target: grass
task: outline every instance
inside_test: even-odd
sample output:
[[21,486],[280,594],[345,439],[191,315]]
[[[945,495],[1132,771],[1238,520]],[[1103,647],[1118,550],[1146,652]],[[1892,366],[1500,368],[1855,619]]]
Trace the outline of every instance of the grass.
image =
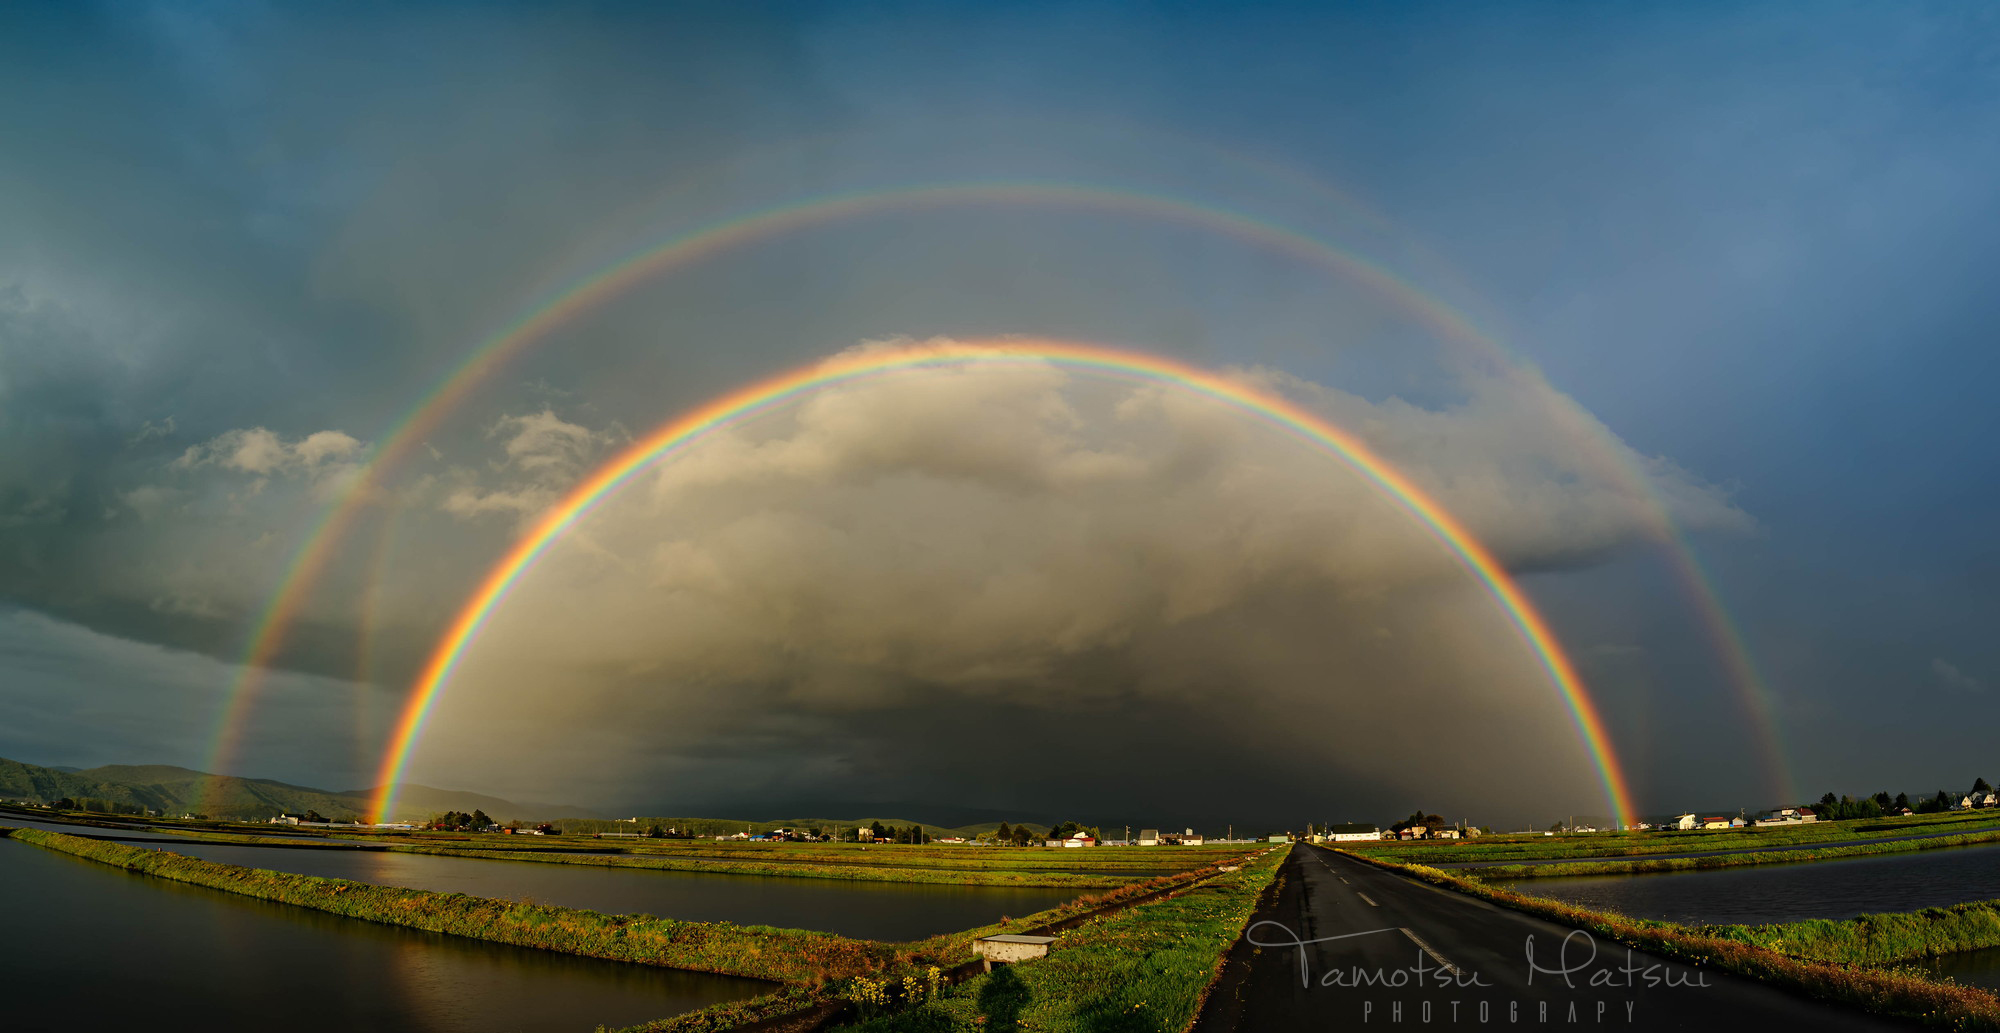
[[[1259,895],[1271,882],[1288,851],[1271,850],[1246,863],[1239,871],[1223,874],[1181,894],[1114,913],[1065,932],[1048,958],[1031,963],[1002,966],[945,989],[931,1000],[905,1011],[862,1018],[848,1028],[867,1033],[924,1033],[1026,1029],[1061,1032],[1182,1031],[1194,1020],[1228,950],[1254,912]],[[684,1033],[683,1027],[642,1027],[646,1033]]]
[[1798,959],[1853,965],[1884,966],[1960,952],[2000,946],[2000,900],[1987,900],[1908,912],[1871,914],[1843,920],[1822,920],[1750,926],[1737,925],[1705,926],[1701,930],[1720,938],[1748,943]]
[[1897,1019],[1951,1029],[2000,1030],[2000,998],[1984,990],[1931,980],[1916,973],[1899,970],[1889,971],[1792,956],[1741,936],[1719,935],[1714,929],[1692,929],[1669,923],[1635,919],[1493,887],[1473,878],[1429,866],[1401,864],[1357,851],[1341,851],[1359,859],[1522,912],[1578,928],[1657,955],[1757,979],[1810,997]]

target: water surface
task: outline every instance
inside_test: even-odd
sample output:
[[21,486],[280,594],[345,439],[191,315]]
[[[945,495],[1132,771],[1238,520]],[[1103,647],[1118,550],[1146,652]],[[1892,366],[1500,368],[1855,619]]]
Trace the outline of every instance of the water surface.
[[1636,917],[1700,924],[1754,924],[1847,918],[1866,913],[1908,911],[1969,901],[2000,898],[2000,845],[1979,845],[1834,860],[1664,873],[1528,879],[1499,884],[1521,893],[1553,898]]
[[1050,908],[1074,898],[1076,890],[871,882],[828,879],[710,874],[374,851],[280,848],[179,841],[165,849],[205,860],[372,883],[559,905],[619,914],[648,914],[679,919],[808,929],[867,939],[905,941],[965,929]]
[[0,913],[7,929],[0,946],[0,1026],[10,1031],[128,1028],[281,1029],[298,1033],[493,1033],[497,1031],[590,1031],[598,1025],[626,1026],[764,992],[770,983],[588,959],[380,925],[147,877],[0,838]]

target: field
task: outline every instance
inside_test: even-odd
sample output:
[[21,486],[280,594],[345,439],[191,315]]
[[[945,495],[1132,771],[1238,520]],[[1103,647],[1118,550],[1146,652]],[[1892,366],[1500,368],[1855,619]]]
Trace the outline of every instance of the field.
[[[1067,1008],[1092,1010],[1108,965],[1135,987],[1156,988],[1150,1002],[1173,1015],[1191,1011],[1250,906],[1237,898],[1253,899],[1284,852],[1274,850],[1243,871],[1221,874],[1209,865],[1170,877],[1125,880],[1119,887],[1044,912],[908,943],[886,944],[809,931],[623,915],[311,877],[198,860],[163,850],[43,831],[0,827],[0,835],[134,872],[375,922],[589,957],[768,980],[775,984],[770,994],[645,1027],[661,1029],[722,1029],[749,1019],[851,1000],[884,1000],[882,987],[938,986],[939,974],[971,962],[971,942],[982,935],[1040,927],[1171,892],[1188,892],[1094,920],[1064,939],[1079,948],[1067,966],[1050,966],[1050,974],[1068,973],[1039,992],[1037,1008],[1053,1014]],[[1001,855],[1099,854],[1113,864],[1108,847],[1089,851],[992,851]],[[1170,938],[1175,947],[1152,951],[1137,969],[1129,951]],[[1211,862],[1238,860],[1243,854],[1202,850]],[[946,1007],[956,991],[947,991],[928,1007]],[[1072,856],[1068,864],[1088,866],[1089,859]]]
[[[1185,1029],[1193,1019],[1227,952],[1289,851],[1281,847],[1259,855],[1234,872],[1222,874],[1180,894],[1115,912],[1063,933],[1057,948],[1044,960],[1016,966],[997,966],[991,974],[975,974],[962,982],[920,992],[920,999],[903,1008],[862,1003],[853,1022],[840,1028],[875,1033],[934,1033],[1014,1028],[1081,1033],[1110,1029],[1175,1031]],[[732,1014],[729,1006],[623,1030],[618,1033],[694,1033],[723,1028],[714,1019]]]
[[[1104,889],[1195,868],[1244,851],[1242,846],[1099,848],[1080,850],[981,847],[965,845],[885,845],[762,843],[703,840],[630,840],[434,832],[426,833],[316,835],[311,838],[365,843],[373,849],[502,860],[721,874],[760,875],[864,881],[1032,888]],[[180,827],[160,829],[199,842],[285,847],[307,837],[262,835],[256,825],[227,830]]]
[[[1476,840],[1391,842],[1349,845],[1366,857],[1423,865],[1479,863],[1478,867],[1463,869],[1490,879],[1502,879],[1693,870],[1750,865],[1806,862],[1870,854],[1895,853],[2000,841],[2000,816],[1988,810],[1960,814],[1935,814],[1876,820],[1807,823],[1803,825],[1702,832],[1659,831],[1562,836],[1516,835],[1482,837]],[[1708,857],[1666,856],[1714,851],[1749,851]],[[1900,839],[1909,836],[1934,837],[1922,839]]]

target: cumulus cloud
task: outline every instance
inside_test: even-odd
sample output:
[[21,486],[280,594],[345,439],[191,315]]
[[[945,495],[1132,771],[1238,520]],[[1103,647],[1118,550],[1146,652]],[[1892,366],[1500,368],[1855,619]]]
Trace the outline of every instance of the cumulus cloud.
[[320,430],[291,443],[264,427],[228,431],[206,442],[191,446],[174,462],[175,468],[185,471],[213,464],[229,470],[259,475],[273,475],[291,473],[321,474],[336,468],[361,450],[361,442],[349,435],[335,430]]
[[[1359,731],[1408,728],[1415,741],[1449,742],[1448,757],[1427,750],[1423,778],[1475,777],[1479,764],[1508,763],[1524,783],[1588,794],[1579,750],[1549,749],[1523,759],[1512,743],[1568,740],[1562,706],[1460,559],[1343,461],[1204,396],[1165,385],[1102,380],[1057,365],[949,366],[829,387],[782,414],[714,433],[635,483],[558,542],[511,594],[457,679],[436,748],[454,766],[482,767],[478,742],[540,728],[577,743],[666,734],[758,753],[775,736],[825,765],[854,762],[892,724],[931,744],[955,741],[977,726],[1040,739],[1073,727],[1180,727],[1215,755],[1241,758],[1262,748],[1332,749],[1329,762],[1367,769],[1409,754],[1406,737]],[[1623,474],[1589,454],[1537,412],[1541,397],[1504,378],[1476,384],[1466,403],[1445,412],[1358,397],[1257,369],[1243,379],[1328,414],[1433,493],[1446,509],[1515,568],[1586,562],[1651,536],[1662,495],[1718,526],[1746,522],[1727,500],[1671,471],[1624,456]],[[552,469],[589,439],[545,416],[509,423],[510,469]],[[656,772],[676,751],[636,747],[623,755]]]
[[479,479],[471,472],[462,470],[440,502],[441,509],[457,517],[471,518],[494,513],[528,517],[554,502],[561,488],[567,485],[613,440],[614,435],[563,420],[548,408],[527,416],[505,416],[488,430],[487,438],[501,440],[503,457],[490,465],[495,477]]

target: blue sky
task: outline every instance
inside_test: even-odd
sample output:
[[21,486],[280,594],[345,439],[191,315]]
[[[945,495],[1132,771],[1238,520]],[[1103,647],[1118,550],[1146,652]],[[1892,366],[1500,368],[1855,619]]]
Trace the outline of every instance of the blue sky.
[[[141,645],[210,658],[223,673],[335,472],[297,453],[260,469],[185,462],[189,450],[256,427],[287,443],[338,430],[363,454],[467,349],[562,282],[696,225],[824,194],[927,182],[1054,181],[1171,195],[1253,216],[1365,255],[1468,315],[1639,456],[1663,458],[1721,511],[1690,517],[1689,534],[1768,677],[1801,791],[1929,791],[1984,775],[1981,734],[2000,683],[1992,514],[2000,502],[1993,381],[2000,124],[2000,23],[1979,5],[1088,5],[585,6],[22,4],[0,20],[0,469],[0,670],[35,671],[6,702],[44,717],[0,734],[0,755],[53,763],[203,761],[199,733],[99,735],[92,712],[210,714],[220,704],[192,659],[149,686]],[[561,486],[523,450],[579,440],[573,463],[728,387],[871,339],[1027,333],[1114,341],[1212,366],[1264,366],[1379,407],[1492,414],[1501,407],[1426,324],[1364,287],[1236,238],[1113,212],[977,206],[881,214],[760,241],[643,287],[564,329],[489,384],[431,441],[434,459],[371,518],[409,542],[409,585],[372,572],[358,546],[280,662],[300,710],[260,709],[266,731],[328,720],[327,694],[354,697],[327,749],[246,749],[246,773],[343,786],[367,780],[364,742],[397,701],[437,619],[514,527],[441,498],[526,498]],[[1626,528],[1574,550],[1496,530],[1596,689],[1646,809],[1779,803],[1757,754],[1765,748],[1653,547]],[[1456,423],[1515,450],[1411,454],[1439,482],[1546,461],[1513,401],[1501,424]],[[1337,797],[1368,795],[1390,817],[1452,788],[1348,764]],[[888,799],[911,774],[825,755],[834,797]],[[689,804],[732,802],[725,777],[678,758]],[[369,583],[386,599],[366,665],[354,660],[357,606]],[[1068,789],[976,787],[995,806],[1039,806]],[[883,722],[949,728],[952,708],[897,707]],[[842,720],[805,706],[791,735],[835,736]],[[649,797],[579,780],[571,795],[643,804]],[[1478,801],[1509,820],[1542,812],[1512,797]],[[427,778],[476,782],[442,750]],[[1475,511],[1474,527],[1511,528],[1519,513]],[[758,792],[801,800],[811,794],[780,778]]]

